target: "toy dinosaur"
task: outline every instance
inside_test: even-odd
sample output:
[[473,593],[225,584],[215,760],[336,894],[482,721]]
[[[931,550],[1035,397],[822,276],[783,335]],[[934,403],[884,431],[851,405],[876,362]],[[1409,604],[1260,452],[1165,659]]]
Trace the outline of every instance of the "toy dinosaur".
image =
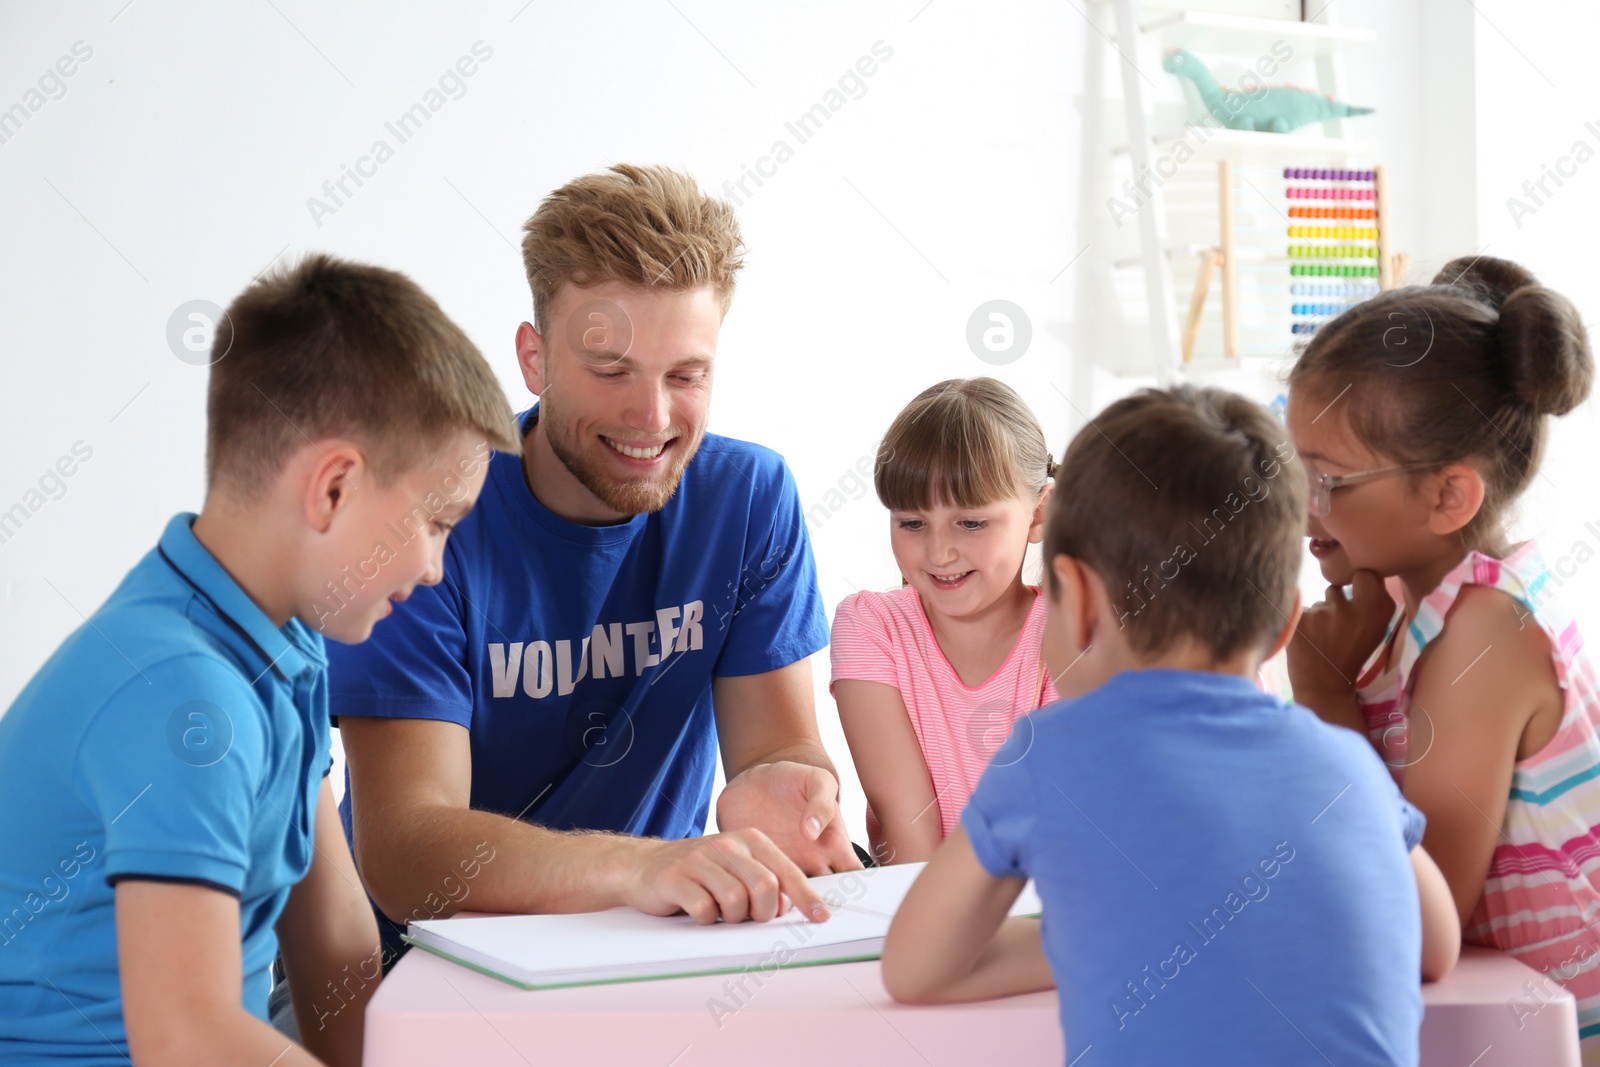
[[1193,83],[1205,108],[1225,127],[1238,130],[1283,133],[1311,123],[1372,113],[1373,109],[1348,105],[1321,93],[1288,85],[1262,86],[1248,93],[1222,88],[1201,61],[1185,49],[1175,49],[1166,53],[1163,64],[1165,70]]

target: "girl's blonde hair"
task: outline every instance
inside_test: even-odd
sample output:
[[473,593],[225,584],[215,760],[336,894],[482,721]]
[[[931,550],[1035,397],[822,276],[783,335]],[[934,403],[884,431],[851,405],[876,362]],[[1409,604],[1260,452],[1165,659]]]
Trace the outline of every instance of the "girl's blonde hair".
[[1011,498],[1036,499],[1054,475],[1055,463],[1036,417],[1015,390],[991,377],[945,380],[921,392],[894,419],[879,448],[873,485],[882,504],[891,510],[915,511],[938,503],[971,509]]

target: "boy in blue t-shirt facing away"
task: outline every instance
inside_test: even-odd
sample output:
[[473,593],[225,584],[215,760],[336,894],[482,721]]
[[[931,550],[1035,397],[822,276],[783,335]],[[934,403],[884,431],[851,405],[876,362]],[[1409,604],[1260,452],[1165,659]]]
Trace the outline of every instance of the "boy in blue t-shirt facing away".
[[[328,782],[330,744],[324,636],[357,643],[418,585],[438,582],[446,533],[471,507],[482,486],[490,447],[515,448],[510,408],[491,370],[468,339],[412,281],[391,271],[315,256],[246,288],[218,325],[208,385],[207,499],[201,515],[178,514],[107,600],[47,661],[0,720],[0,1064],[359,1064],[364,1007],[379,975],[378,934],[343,836]],[[288,1043],[266,1021],[271,962],[280,949],[298,996],[295,1007],[305,1047]]]
[[[1366,739],[1262,691],[1253,681],[1260,665],[1293,637],[1300,606],[1296,588],[1308,483],[1280,426],[1258,405],[1225,391],[1183,387],[1143,392],[1113,404],[1071,443],[1057,477],[1043,545],[1049,609],[1043,650],[1062,700],[1021,719],[984,773],[956,831],[937,852],[896,916],[883,955],[883,980],[894,998],[911,1003],[971,1000],[1058,987],[1067,1061],[1124,1065],[1188,1063],[1415,1065],[1422,1009],[1419,981],[1447,974],[1459,953],[1459,927],[1448,887],[1419,843],[1424,819],[1402,797]],[[1043,920],[1004,918],[1028,877],[1043,901]]]

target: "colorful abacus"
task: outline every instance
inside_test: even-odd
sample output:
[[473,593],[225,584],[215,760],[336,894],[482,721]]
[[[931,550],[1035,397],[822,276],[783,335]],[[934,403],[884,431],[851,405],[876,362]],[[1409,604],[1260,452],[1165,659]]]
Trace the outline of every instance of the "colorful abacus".
[[[1385,220],[1385,178],[1383,169],[1302,168],[1290,167],[1283,170],[1288,201],[1321,201],[1317,204],[1290,203],[1287,253],[1290,277],[1377,278],[1377,284],[1356,282],[1304,286],[1302,282],[1291,285],[1292,296],[1326,296],[1335,300],[1291,303],[1292,335],[1312,335],[1320,325],[1360,301],[1393,284]],[[1338,225],[1313,225],[1298,221],[1304,219],[1338,220]],[[1350,201],[1372,203],[1370,207],[1349,205]]]
[[1377,173],[1376,169],[1366,170],[1359,170],[1328,168],[1284,168],[1284,178],[1292,180],[1359,181],[1370,182],[1376,180]]
[[1369,220],[1375,219],[1377,213],[1374,208],[1340,207],[1314,207],[1299,205],[1289,207],[1288,215],[1292,218],[1347,219]]
[[[1396,284],[1404,268],[1404,255],[1391,255],[1384,168],[1244,167],[1225,158],[1215,161],[1216,245],[1186,235],[1185,246],[1199,256],[1188,311],[1181,324],[1180,349],[1185,365],[1194,360],[1213,283],[1220,281],[1220,353],[1224,362],[1235,362],[1248,352],[1281,358],[1285,327],[1298,342],[1350,307]],[[1178,201],[1193,218],[1208,210],[1209,182],[1191,181]]]
[[1293,264],[1290,268],[1291,275],[1298,277],[1307,276],[1380,277],[1380,268],[1375,266],[1326,264]]
[[[1315,303],[1296,303],[1290,306],[1292,314],[1298,318],[1313,317],[1324,319],[1342,313],[1351,304],[1342,302],[1321,304]],[[1297,321],[1291,327],[1292,333],[1296,335],[1314,333],[1317,323]]]
[[1378,285],[1371,283],[1355,282],[1333,283],[1309,283],[1301,282],[1290,285],[1290,295],[1298,297],[1326,297],[1330,296],[1351,297],[1357,301],[1367,299],[1376,295],[1380,291]]
[[1374,200],[1374,190],[1366,189],[1331,187],[1321,189],[1298,187],[1291,187],[1286,191],[1290,199]]

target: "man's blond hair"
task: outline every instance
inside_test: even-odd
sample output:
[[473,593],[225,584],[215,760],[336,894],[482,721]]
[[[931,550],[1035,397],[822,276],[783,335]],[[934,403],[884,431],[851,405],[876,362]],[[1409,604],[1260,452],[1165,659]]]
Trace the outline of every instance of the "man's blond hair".
[[551,304],[566,283],[582,289],[614,280],[634,287],[684,291],[711,285],[725,315],[731,302],[743,251],[740,229],[731,207],[704,194],[691,176],[666,167],[617,164],[608,171],[579,177],[548,195],[524,225],[523,255],[534,306],[534,325],[542,334],[548,329]]

